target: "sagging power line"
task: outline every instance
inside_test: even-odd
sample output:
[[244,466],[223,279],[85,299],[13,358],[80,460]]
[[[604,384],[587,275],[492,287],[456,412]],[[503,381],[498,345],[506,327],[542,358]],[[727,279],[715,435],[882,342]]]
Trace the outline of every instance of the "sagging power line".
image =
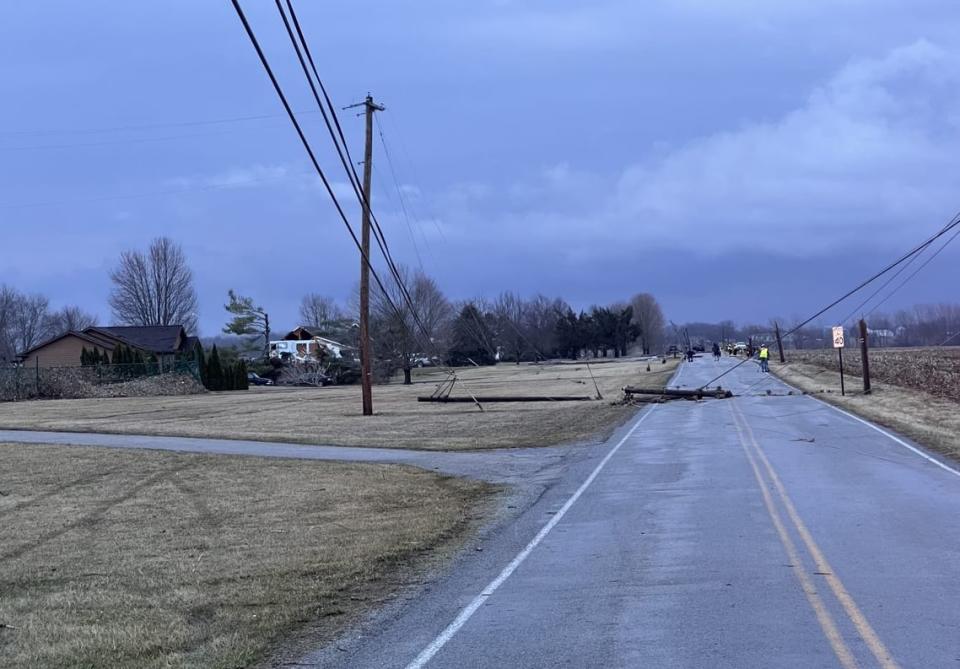
[[[354,243],[361,255],[361,261],[380,289],[385,300],[398,315],[406,328],[402,312],[389,295],[384,284],[370,262],[369,254],[350,223],[338,198],[297,118],[238,0],[230,0],[257,55],[280,101],[328,195]],[[326,109],[321,102],[299,48],[297,48],[298,58],[311,85],[315,98],[321,110],[329,111],[337,130],[334,142],[352,183],[365,211],[369,213],[381,251],[409,309],[411,317],[429,342],[428,330],[424,325],[393,261],[381,229],[372,213],[367,195],[358,185],[358,181],[335,110],[317,74],[317,80],[326,102]],[[287,0],[292,20],[310,64],[310,69],[316,74],[316,68],[307,46],[291,3]],[[281,4],[277,1],[277,7],[283,17],[289,36],[296,46],[297,40],[294,36]],[[327,113],[322,113],[329,132],[333,135],[334,131]],[[336,140],[338,136],[344,150]],[[482,410],[480,403],[475,404]]]
[[[926,240],[855,287],[785,333],[781,336],[786,337],[798,331],[817,318],[844,301],[878,279],[931,246],[935,242],[960,225],[960,212],[958,212],[937,232]],[[700,386],[701,390],[710,386],[718,380],[748,362],[751,358],[746,358]],[[952,235],[937,252],[938,253],[958,235]],[[917,271],[927,264],[925,262]],[[927,261],[932,260],[936,254]]]

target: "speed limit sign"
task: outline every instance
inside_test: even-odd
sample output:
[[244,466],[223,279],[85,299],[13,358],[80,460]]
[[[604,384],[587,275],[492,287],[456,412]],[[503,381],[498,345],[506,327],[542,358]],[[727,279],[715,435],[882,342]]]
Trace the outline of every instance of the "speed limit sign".
[[842,348],[845,346],[844,335],[844,330],[843,326],[837,326],[832,328],[833,348]]

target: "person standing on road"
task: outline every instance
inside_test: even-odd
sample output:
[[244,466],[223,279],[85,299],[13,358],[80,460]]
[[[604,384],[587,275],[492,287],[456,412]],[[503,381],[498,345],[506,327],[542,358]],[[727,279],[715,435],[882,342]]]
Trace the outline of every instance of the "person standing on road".
[[768,362],[769,356],[769,350],[767,345],[763,344],[760,348],[758,355],[760,363],[760,372],[769,372]]
[[719,361],[721,357],[721,353],[720,346],[718,342],[713,342],[713,354],[715,361]]

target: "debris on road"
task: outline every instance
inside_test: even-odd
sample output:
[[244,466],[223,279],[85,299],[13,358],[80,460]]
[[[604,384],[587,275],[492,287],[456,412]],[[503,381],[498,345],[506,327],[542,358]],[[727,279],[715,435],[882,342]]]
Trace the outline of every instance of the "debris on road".
[[703,388],[693,389],[649,388],[645,388],[633,386],[625,386],[622,390],[624,394],[628,396],[637,395],[646,395],[663,398],[667,400],[672,399],[693,399],[698,400],[708,398],[725,399],[732,398],[733,394],[730,390],[726,390],[719,386],[712,390]]

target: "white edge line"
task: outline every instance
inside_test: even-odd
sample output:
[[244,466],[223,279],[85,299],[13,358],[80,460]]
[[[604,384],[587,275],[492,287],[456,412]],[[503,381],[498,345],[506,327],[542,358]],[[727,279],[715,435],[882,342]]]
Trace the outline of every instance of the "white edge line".
[[854,420],[882,434],[898,444],[911,451],[933,464],[950,473],[960,477],[960,470],[955,469],[945,464],[939,460],[927,454],[891,433],[867,420],[864,419],[818,398],[812,397],[817,401]]
[[888,431],[867,420],[801,390],[792,385],[779,376],[774,375],[777,381],[789,388],[794,390],[866,426],[887,437],[896,443],[909,450],[940,468],[956,476],[960,477],[960,471],[943,463],[938,459],[926,453],[910,444]]
[[591,484],[612,457],[654,410],[654,405],[644,415],[640,417],[627,433],[608,453],[587,478],[553,517],[501,572],[494,580],[490,582],[426,648],[408,665],[406,669],[421,669],[442,649],[485,602],[514,572],[553,528],[557,525],[567,512]]

